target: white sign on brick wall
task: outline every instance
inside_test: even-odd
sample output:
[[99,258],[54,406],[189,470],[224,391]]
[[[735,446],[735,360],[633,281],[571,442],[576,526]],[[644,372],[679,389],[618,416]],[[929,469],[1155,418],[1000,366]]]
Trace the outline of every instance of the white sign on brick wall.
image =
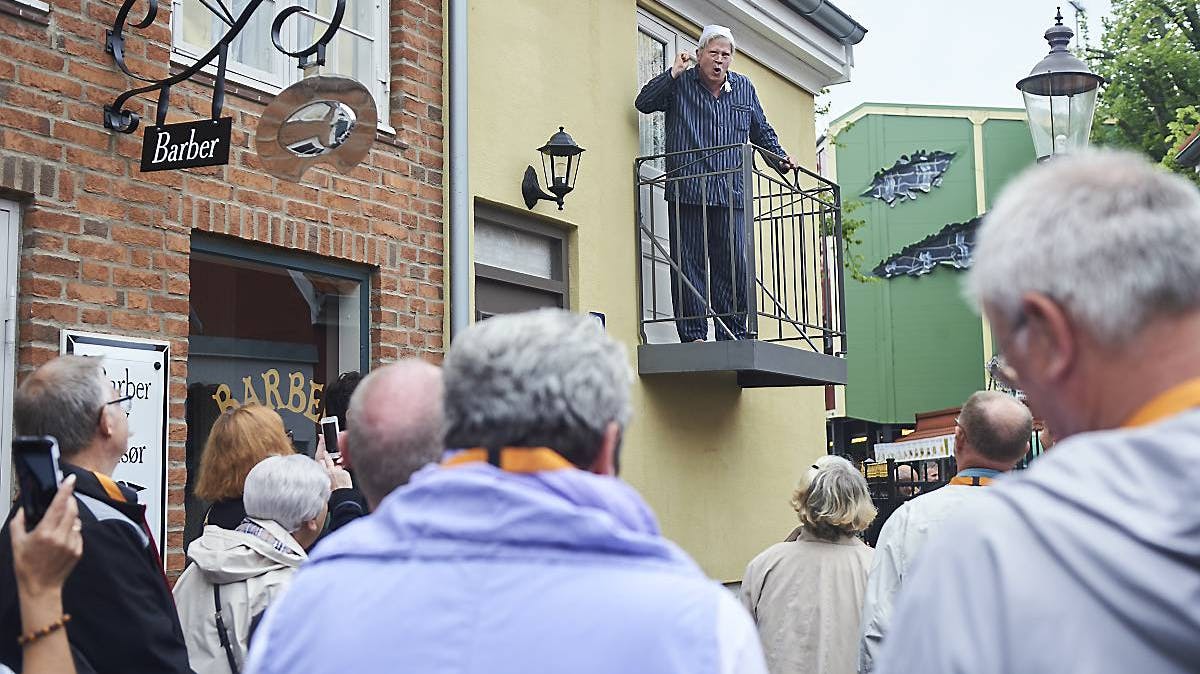
[[146,506],[147,522],[156,539],[161,559],[165,561],[167,474],[167,434],[168,426],[169,342],[111,335],[62,330],[60,347],[62,353],[101,358],[105,374],[120,396],[133,395],[129,421],[129,446],[113,474],[113,478],[137,490],[139,502]]

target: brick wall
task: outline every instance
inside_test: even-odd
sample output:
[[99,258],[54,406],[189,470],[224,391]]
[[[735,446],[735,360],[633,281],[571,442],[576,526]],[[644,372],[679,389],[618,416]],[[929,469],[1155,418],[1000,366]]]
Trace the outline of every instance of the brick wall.
[[[230,85],[224,114],[235,118],[229,166],[142,174],[138,169],[142,132],[121,135],[102,128],[102,106],[133,85],[104,51],[105,30],[113,24],[119,0],[54,0],[47,14],[7,0],[0,0],[0,196],[22,202],[19,302],[19,368],[22,375],[57,354],[60,328],[73,328],[172,341],[169,447],[168,567],[176,574],[183,566],[182,544],[186,381],[188,345],[189,252],[192,231],[207,231],[376,267],[371,286],[371,363],[417,354],[438,361],[443,345],[443,218],[442,7],[436,0],[391,0],[391,120],[396,136],[379,134],[367,160],[346,177],[311,168],[299,185],[274,179],[259,171],[251,137],[269,95]],[[160,0],[158,17],[150,28],[127,30],[127,62],[133,73],[158,79],[168,75],[170,40],[170,0]],[[173,88],[170,123],[208,117],[212,91],[202,79]],[[148,96],[127,106],[153,121],[154,100]],[[140,20],[149,2],[141,1],[130,16]]]

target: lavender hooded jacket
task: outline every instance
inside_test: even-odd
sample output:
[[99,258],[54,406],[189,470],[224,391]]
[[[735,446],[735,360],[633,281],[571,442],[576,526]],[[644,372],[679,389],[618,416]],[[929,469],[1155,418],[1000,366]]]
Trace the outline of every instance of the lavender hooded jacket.
[[[319,544],[283,599],[272,606],[252,642],[248,673],[263,674],[418,672],[425,674],[490,674],[552,672],[579,674],[626,672],[700,674],[725,670],[717,628],[722,605],[736,602],[718,585],[708,580],[688,556],[660,535],[653,514],[632,489],[619,480],[572,469],[526,474],[507,473],[484,463],[451,468],[429,466],[382,502],[377,512],[348,526]],[[740,658],[761,671],[762,655],[755,638]],[[748,615],[736,617],[754,633]]]

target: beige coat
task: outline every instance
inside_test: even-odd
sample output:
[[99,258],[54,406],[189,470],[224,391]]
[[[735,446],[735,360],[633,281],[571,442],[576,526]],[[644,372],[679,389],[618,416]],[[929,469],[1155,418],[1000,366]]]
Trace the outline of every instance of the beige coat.
[[757,624],[770,672],[774,674],[853,674],[856,668],[860,616],[873,550],[854,537],[845,537],[836,542],[822,541],[802,531],[797,540],[773,545],[753,559],[747,567],[741,587],[741,598]]
[[213,584],[221,585],[222,617],[239,670],[244,664],[252,620],[266,609],[290,584],[293,574],[307,557],[302,547],[284,528],[272,521],[254,519],[256,523],[288,549],[279,550],[266,540],[247,533],[222,529],[213,525],[206,526],[202,536],[191,543],[187,551],[191,563],[178,580],[173,591],[192,669],[199,674],[228,674],[230,670],[226,653],[220,642],[215,621]]

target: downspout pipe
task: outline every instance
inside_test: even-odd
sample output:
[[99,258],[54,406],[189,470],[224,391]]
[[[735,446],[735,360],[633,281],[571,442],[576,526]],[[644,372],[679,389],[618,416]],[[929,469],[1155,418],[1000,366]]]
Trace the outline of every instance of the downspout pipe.
[[468,101],[467,22],[468,0],[447,0],[449,20],[448,42],[449,62],[449,203],[448,256],[449,306],[449,337],[444,347],[470,325],[470,286],[472,262],[470,251],[470,196],[468,178]]

